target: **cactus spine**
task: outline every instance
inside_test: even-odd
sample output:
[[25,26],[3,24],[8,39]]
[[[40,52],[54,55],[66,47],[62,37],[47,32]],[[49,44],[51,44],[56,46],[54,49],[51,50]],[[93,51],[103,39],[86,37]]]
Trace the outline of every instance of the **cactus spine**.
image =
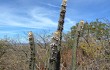
[[35,70],[35,48],[34,37],[32,32],[29,32],[29,42],[31,51],[30,58],[29,70]]
[[64,21],[66,10],[66,4],[67,0],[63,0],[61,8],[60,17],[59,19],[57,31],[55,32],[53,37],[52,38],[52,42],[50,46],[51,52],[50,50],[50,55],[49,66],[49,70],[60,70],[60,51],[61,47],[62,33],[63,29]]

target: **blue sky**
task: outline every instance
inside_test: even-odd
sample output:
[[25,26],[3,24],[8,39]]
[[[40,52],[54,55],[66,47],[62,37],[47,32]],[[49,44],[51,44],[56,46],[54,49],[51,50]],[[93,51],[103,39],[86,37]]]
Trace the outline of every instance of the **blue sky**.
[[[12,37],[16,36],[17,35],[21,35],[21,36],[26,32],[31,31],[40,33],[42,30],[46,30],[55,31],[57,28],[57,24],[58,24],[60,8],[62,0],[0,0],[0,38],[3,38],[5,34],[6,35]],[[69,30],[71,26],[75,25],[75,23],[81,21],[79,20],[91,21],[95,20],[97,18],[105,18],[110,19],[110,9],[109,4],[110,6],[110,0],[68,0],[67,9],[65,20],[64,29],[65,32]]]

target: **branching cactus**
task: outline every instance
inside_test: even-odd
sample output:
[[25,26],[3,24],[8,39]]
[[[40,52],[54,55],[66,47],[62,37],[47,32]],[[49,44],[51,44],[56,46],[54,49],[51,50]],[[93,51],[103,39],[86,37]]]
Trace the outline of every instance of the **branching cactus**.
[[34,37],[32,32],[29,32],[29,42],[31,51],[30,58],[29,70],[35,70],[35,48]]
[[57,31],[55,32],[53,37],[52,38],[52,42],[50,46],[51,52],[50,50],[50,55],[49,66],[49,70],[60,70],[60,51],[61,47],[62,33],[63,29],[64,21],[66,10],[66,4],[67,0],[63,0],[61,8],[60,16],[59,20],[58,27]]
[[76,65],[77,59],[77,52],[76,54],[77,50],[76,52],[78,46],[80,35],[80,33],[84,26],[84,21],[80,21],[80,23],[78,25],[75,37],[75,40],[72,53],[72,70],[76,70],[77,68],[77,63]]

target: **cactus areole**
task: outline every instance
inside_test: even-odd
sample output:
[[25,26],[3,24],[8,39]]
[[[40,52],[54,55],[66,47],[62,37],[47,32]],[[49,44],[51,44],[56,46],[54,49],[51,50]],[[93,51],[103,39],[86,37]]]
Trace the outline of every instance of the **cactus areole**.
[[57,30],[54,34],[54,36],[52,38],[52,43],[50,45],[50,53],[49,66],[49,70],[60,70],[60,51],[61,47],[62,33],[63,29],[64,21],[66,10],[66,4],[67,0],[63,0],[61,8],[60,17],[58,22],[58,26]]

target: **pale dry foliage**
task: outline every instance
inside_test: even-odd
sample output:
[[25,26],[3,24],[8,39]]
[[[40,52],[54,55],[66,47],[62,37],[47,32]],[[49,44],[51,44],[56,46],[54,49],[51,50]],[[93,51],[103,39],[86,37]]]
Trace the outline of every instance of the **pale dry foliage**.
[[13,47],[13,49],[10,48],[6,50],[6,52],[0,59],[0,70],[28,70],[29,62],[28,58],[29,60],[29,48],[24,46],[22,47],[23,46],[19,47],[20,46],[16,47]]

